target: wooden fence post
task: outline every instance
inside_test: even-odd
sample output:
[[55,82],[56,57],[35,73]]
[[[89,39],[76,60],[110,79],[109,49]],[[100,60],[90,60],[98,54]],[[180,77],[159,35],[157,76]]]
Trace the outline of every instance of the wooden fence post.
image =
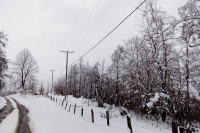
[[63,107],[64,100],[63,98],[62,105]]
[[81,110],[81,116],[83,116],[83,107]]
[[109,125],[109,111],[106,111],[107,123],[108,127]]
[[92,108],[91,110],[91,115],[93,124],[94,122],[94,113]]
[[68,102],[67,100],[66,104],[65,109],[67,108]]
[[67,112],[70,112],[71,105],[70,103],[69,111]]
[[57,97],[56,99],[56,104],[57,102]]
[[76,105],[75,103],[74,110],[74,115],[76,111]]
[[127,118],[127,124],[131,132],[132,133],[132,130],[131,119],[128,115]]

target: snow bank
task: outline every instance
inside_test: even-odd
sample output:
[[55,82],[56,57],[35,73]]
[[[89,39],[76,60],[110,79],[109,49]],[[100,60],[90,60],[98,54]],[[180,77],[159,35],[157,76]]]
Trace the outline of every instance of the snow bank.
[[2,97],[0,97],[0,109],[1,109],[5,106],[7,105],[6,99]]

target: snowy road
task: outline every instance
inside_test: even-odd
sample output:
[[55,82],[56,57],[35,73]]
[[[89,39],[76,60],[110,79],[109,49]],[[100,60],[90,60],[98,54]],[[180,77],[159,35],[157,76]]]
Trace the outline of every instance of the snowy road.
[[[14,99],[6,98],[5,98],[7,102],[5,106],[0,110],[0,132],[7,133],[31,133],[28,123],[29,123],[29,119],[27,115],[28,114],[28,110],[22,105]],[[14,121],[14,123],[12,122],[10,121]],[[13,100],[15,101],[12,101]],[[10,128],[11,127],[13,128]]]
[[31,133],[29,126],[28,122],[29,124],[29,117],[27,115],[29,111],[22,105],[17,101],[14,99],[13,99],[17,105],[18,111],[19,109],[19,114],[18,125],[16,129],[16,133]]
[[[65,132],[72,133],[78,133],[82,132],[93,133],[119,133],[123,132],[122,130],[106,127],[108,126],[102,126],[83,119],[82,118],[72,114],[67,111],[63,108],[62,108],[54,102],[53,102],[47,98],[42,96],[31,96],[29,95],[25,96],[13,95],[15,96],[11,96],[18,101],[21,104],[26,107],[29,111],[28,115],[30,119],[29,124],[31,132],[36,133],[67,133]],[[125,130],[128,131],[130,130]]]
[[13,107],[10,101],[10,99],[9,101],[6,97],[7,105],[3,107],[0,111],[0,124],[6,117],[6,116],[12,112],[14,108]]

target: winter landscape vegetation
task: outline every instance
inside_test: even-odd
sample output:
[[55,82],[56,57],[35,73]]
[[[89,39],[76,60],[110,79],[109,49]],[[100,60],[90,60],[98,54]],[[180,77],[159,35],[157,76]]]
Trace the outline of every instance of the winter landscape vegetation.
[[[0,1],[0,15],[2,19],[0,23],[0,133],[113,133],[200,133],[200,0],[168,0],[139,0],[132,5],[130,0],[120,1],[111,0],[107,1],[99,0],[79,0],[75,1],[69,0],[50,1],[45,0],[32,2],[23,0],[11,3],[5,0]],[[91,34],[89,42],[94,45],[87,45],[87,35]],[[60,36],[64,36],[64,43],[57,44],[61,38]],[[101,25],[106,23],[109,27],[98,25],[99,21]],[[79,49],[85,50],[83,52],[75,53]],[[172,15],[175,6],[176,15]],[[61,68],[60,70],[56,70],[53,66]],[[62,18],[64,23],[57,21]],[[44,71],[48,71],[48,76],[45,75]],[[78,45],[78,41],[85,45]],[[100,55],[104,59],[99,60]],[[110,12],[114,10],[115,15]],[[57,24],[59,27],[52,27]],[[86,14],[87,19],[83,19]],[[15,58],[11,55],[15,53]],[[60,59],[60,55],[65,58]],[[64,64],[59,64],[60,60]],[[62,11],[67,10],[66,14]],[[54,13],[53,17],[49,14]],[[167,7],[166,11],[163,7]],[[73,12],[75,8],[77,12]],[[65,18],[68,13],[69,16]],[[48,42],[51,44],[44,44]]]

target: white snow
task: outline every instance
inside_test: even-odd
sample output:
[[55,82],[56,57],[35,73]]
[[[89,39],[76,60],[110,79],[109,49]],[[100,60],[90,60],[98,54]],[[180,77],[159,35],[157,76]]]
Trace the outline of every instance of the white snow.
[[155,96],[152,98],[150,98],[150,102],[147,103],[147,105],[150,109],[152,107],[155,102],[157,102],[160,97],[166,98],[170,98],[168,97],[170,96],[164,93],[155,93]]
[[191,87],[189,88],[191,97],[193,97],[193,96],[198,100],[200,101],[200,94],[199,96],[200,93],[200,92],[199,92],[195,89],[191,83],[190,84],[189,86]]
[[158,93],[155,93],[155,94],[154,98],[150,98],[150,102],[148,103],[147,104],[148,107],[152,107],[153,106],[153,102],[154,104],[157,100],[158,102],[159,97],[160,97]]
[[[32,96],[28,95],[24,97],[15,94],[14,98],[24,105],[29,109],[30,113],[29,112],[30,122],[30,127],[33,133],[64,133],[68,132],[73,133],[79,133],[85,131],[88,133],[103,133],[101,132],[108,133],[117,133],[124,132],[124,130],[118,130],[119,129],[110,128],[106,126],[102,126],[98,124],[94,124],[89,121],[85,120],[84,119],[72,114],[60,107],[56,103],[49,100],[48,98],[40,96],[39,97],[35,96]],[[125,130],[125,131],[129,131],[127,130]]]
[[6,106],[7,103],[5,98],[1,97],[0,98],[0,109],[1,109],[5,106]]
[[9,114],[8,115],[1,123],[0,126],[0,132],[5,133],[14,133],[16,129],[18,121],[18,110],[15,102],[11,99],[10,100],[14,108],[14,110]]
[[[26,107],[29,111],[30,122],[29,123],[32,133],[67,133],[65,132],[74,133],[95,133],[129,133],[130,131],[127,126],[126,116],[120,116],[119,113],[120,113],[116,107],[109,111],[112,118],[110,118],[110,126],[108,127],[106,123],[106,118],[100,116],[105,116],[106,109],[97,107],[97,103],[89,101],[89,106],[87,106],[89,100],[82,98],[75,98],[71,96],[68,97],[68,105],[66,111],[64,106],[61,105],[63,96],[56,96],[58,99],[58,103],[52,101],[48,98],[43,96],[35,96],[29,95],[23,96],[18,94],[16,95],[12,95],[16,100]],[[133,131],[135,133],[171,133],[171,128],[169,125],[149,120],[144,119],[135,115],[132,115],[131,119]],[[69,108],[69,104],[75,105],[75,102],[77,107],[75,116],[74,113],[74,106],[72,106],[70,112],[68,112]],[[91,122],[91,109],[95,110],[94,111],[94,123]],[[81,110],[82,106],[84,109],[84,117],[81,116]],[[106,105],[107,108],[112,106]],[[66,104],[64,101],[64,105]]]

